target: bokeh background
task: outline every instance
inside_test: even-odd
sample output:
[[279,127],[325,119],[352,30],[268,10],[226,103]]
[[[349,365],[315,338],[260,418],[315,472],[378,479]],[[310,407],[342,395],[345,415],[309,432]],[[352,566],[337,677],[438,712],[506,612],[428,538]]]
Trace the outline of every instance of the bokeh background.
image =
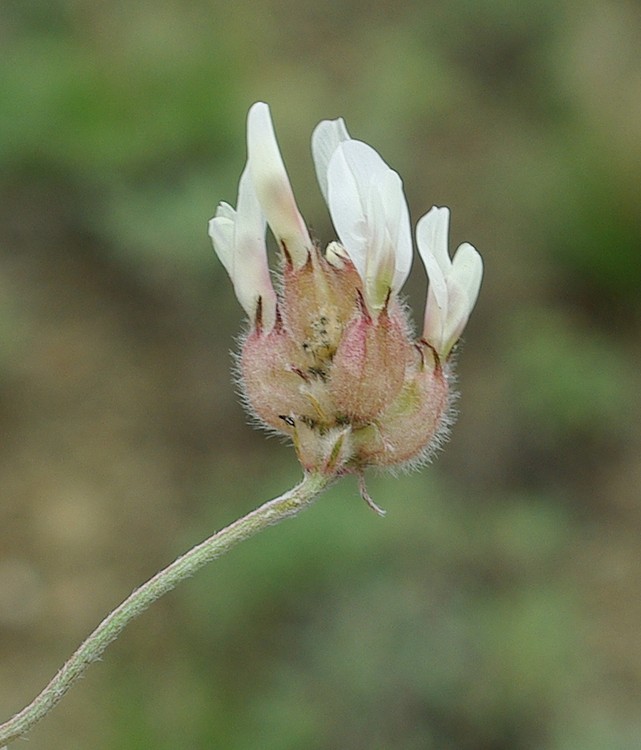
[[[308,138],[319,119],[344,116],[352,135],[372,144],[403,177],[414,221],[434,204],[452,207],[452,243],[470,240],[483,252],[487,275],[459,357],[460,415],[448,447],[430,468],[412,476],[370,476],[371,495],[389,511],[383,521],[361,503],[354,481],[345,479],[302,516],[265,533],[198,574],[137,621],[30,737],[31,749],[353,750],[632,750],[641,747],[641,390],[640,341],[641,7],[632,0],[427,1],[167,0],[0,0],[0,714],[5,718],[28,701],[108,610],[174,556],[299,479],[293,450],[248,428],[228,373],[242,312],[206,237],[206,223],[221,198],[233,202],[245,159],[245,112],[255,100],[269,101],[299,205],[315,234],[326,242],[335,238],[314,177]],[[417,317],[421,316],[426,279],[418,262],[406,292]]]

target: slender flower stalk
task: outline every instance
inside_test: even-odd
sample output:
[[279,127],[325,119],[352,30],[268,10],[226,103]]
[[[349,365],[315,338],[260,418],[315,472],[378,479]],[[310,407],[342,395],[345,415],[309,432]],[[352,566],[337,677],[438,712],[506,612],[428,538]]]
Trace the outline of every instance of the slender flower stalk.
[[92,662],[98,660],[109,644],[117,638],[128,623],[141,614],[154,602],[208,563],[221,556],[237,544],[264,529],[296,514],[310,505],[331,482],[333,477],[320,473],[310,473],[305,475],[301,483],[279,497],[269,501],[215,534],[177,559],[132,593],[122,604],[106,617],[87,639],[81,645],[38,696],[27,706],[0,726],[0,748],[5,746],[24,735],[56,705]]

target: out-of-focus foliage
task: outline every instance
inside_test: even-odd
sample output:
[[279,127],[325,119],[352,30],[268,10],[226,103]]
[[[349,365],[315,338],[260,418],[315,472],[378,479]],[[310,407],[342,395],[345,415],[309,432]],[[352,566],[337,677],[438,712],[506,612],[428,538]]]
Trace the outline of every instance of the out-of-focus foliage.
[[[638,593],[641,522],[640,337],[641,11],[633,0],[493,2],[218,1],[86,2],[82,0],[4,0],[0,5],[0,589],[0,712],[6,716],[29,700],[97,621],[135,586],[178,553],[298,479],[292,451],[246,426],[229,374],[234,337],[241,328],[241,311],[206,238],[206,222],[221,198],[233,202],[245,157],[244,118],[253,100],[269,101],[300,208],[322,242],[334,239],[309,160],[309,135],[319,119],[343,115],[353,136],[371,143],[402,176],[415,220],[433,204],[452,207],[453,243],[471,240],[484,255],[487,275],[460,354],[460,417],[448,447],[432,468],[410,477],[369,477],[370,493],[390,513],[381,521],[360,502],[354,481],[340,482],[306,514],[239,548],[162,601],[131,628],[31,736],[32,749],[134,748],[501,750],[637,749],[641,742],[641,598]],[[419,319],[425,283],[418,266],[406,292]]]

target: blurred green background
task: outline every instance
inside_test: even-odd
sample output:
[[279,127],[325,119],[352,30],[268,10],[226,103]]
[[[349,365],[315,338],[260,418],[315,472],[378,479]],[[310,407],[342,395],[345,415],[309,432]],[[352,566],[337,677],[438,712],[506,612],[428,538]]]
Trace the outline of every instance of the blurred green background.
[[[370,493],[389,513],[383,521],[363,506],[353,480],[342,481],[301,517],[265,533],[197,575],[132,625],[29,738],[31,749],[353,750],[634,750],[641,747],[641,406],[641,257],[641,7],[631,0],[392,2],[388,0],[142,1],[0,0],[0,715],[7,717],[33,697],[91,628],[135,586],[191,545],[299,479],[293,451],[247,426],[228,372],[242,312],[206,237],[206,223],[221,198],[233,202],[245,159],[245,112],[255,100],[269,101],[299,205],[315,234],[326,242],[335,238],[314,177],[308,143],[319,119],[343,116],[353,136],[372,144],[403,177],[414,221],[434,204],[452,207],[452,242],[473,241],[485,258],[486,276],[459,360],[460,416],[448,446],[432,467],[407,477],[370,476]],[[426,279],[418,262],[406,292],[417,317],[422,313]]]

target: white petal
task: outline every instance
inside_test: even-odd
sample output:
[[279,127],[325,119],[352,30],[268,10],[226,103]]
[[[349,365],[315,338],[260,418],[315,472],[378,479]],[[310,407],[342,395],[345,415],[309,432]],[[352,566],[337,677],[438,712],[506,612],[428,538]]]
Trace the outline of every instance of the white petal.
[[477,250],[469,243],[464,243],[460,245],[455,254],[452,263],[452,275],[465,292],[467,296],[469,309],[468,314],[474,307],[479,293],[483,272],[483,262],[481,257]]
[[229,219],[233,221],[236,215],[236,210],[232,206],[225,202],[220,202],[216,210],[215,218],[223,217]]
[[319,123],[312,134],[312,152],[317,178],[326,202],[328,201],[328,190],[327,171],[332,155],[340,143],[351,139],[342,118],[334,120],[325,120]]
[[420,253],[429,253],[435,257],[444,274],[448,274],[451,264],[448,252],[448,238],[450,213],[448,208],[435,206],[418,221],[416,233]]
[[385,223],[385,209],[380,190],[372,189],[369,193],[366,211],[368,219],[368,229],[369,241],[366,254],[365,289],[365,294],[368,305],[373,312],[379,311],[383,306],[393,285],[395,269],[395,250]]
[[234,241],[235,248],[232,281],[239,301],[251,318],[255,315],[258,298],[261,299],[263,326],[269,331],[275,321],[276,299],[268,268],[265,240],[266,223],[254,188],[248,166],[240,178]]
[[272,231],[279,242],[284,245],[295,266],[300,267],[305,263],[312,245],[306,226],[297,206],[277,142],[268,105],[259,101],[249,109],[247,126],[248,158],[252,178],[263,212]]
[[328,206],[339,237],[373,297],[368,302],[375,308],[380,308],[390,288],[396,293],[405,281],[411,265],[412,251],[409,212],[404,196],[401,179],[382,159],[374,149],[361,142],[350,139],[342,142],[335,149],[327,169],[328,187]]
[[262,250],[265,246],[264,238],[266,227],[266,223],[250,174],[249,165],[247,165],[241,175],[239,183],[236,213],[236,231],[235,238],[236,246],[246,241],[250,247],[260,247],[263,256]]
[[383,178],[392,170],[372,147],[360,141],[350,139],[340,143],[335,150],[335,154],[340,151],[358,185],[363,188]]
[[367,194],[368,190],[360,185],[346,158],[345,148],[342,146],[336,149],[330,161],[327,174],[328,182],[328,204],[334,225],[341,241],[362,278],[365,280],[367,255],[367,245],[370,239],[366,216]]
[[424,261],[429,278],[429,284],[424,317],[423,338],[434,346],[437,351],[441,351],[444,338],[444,332],[448,310],[448,293],[447,282],[438,264],[433,256],[425,256]]
[[390,169],[377,184],[384,210],[385,224],[394,257],[394,274],[391,286],[393,292],[398,293],[404,284],[409,274],[413,258],[413,252],[410,219],[408,206],[404,194],[402,180],[396,172]]
[[447,281],[448,289],[448,313],[444,323],[440,345],[440,350],[437,346],[437,351],[441,352],[443,356],[447,356],[454,345],[458,340],[463,332],[468,320],[470,312],[467,295],[464,289],[457,283],[456,279],[449,277]]
[[[447,243],[445,249],[446,263],[440,263],[435,251],[437,245],[441,238],[444,221],[447,233],[447,214],[441,209],[433,208],[420,219],[417,225],[416,232],[418,250],[425,267],[429,279],[428,298],[428,303],[426,307],[425,324],[427,329],[429,320],[434,321],[434,313],[432,309],[435,305],[440,311],[439,318],[447,315],[447,287],[445,281],[445,277],[449,269],[450,262],[447,256]],[[430,331],[435,332],[434,323],[430,323]],[[430,337],[425,330],[424,337],[431,342]],[[430,304],[430,297],[433,298]]]
[[[217,209],[215,217],[210,220],[208,226],[208,234],[212,240],[215,251],[229,275],[231,276],[233,263],[234,221],[235,211],[227,204],[220,204]],[[223,205],[232,211],[231,215],[222,209]]]
[[209,223],[209,230],[216,252],[232,280],[236,296],[252,322],[256,320],[258,301],[261,300],[261,315],[263,328],[268,331],[274,326],[276,312],[276,299],[268,268],[265,241],[265,223],[247,166],[241,177],[239,185],[237,211],[224,202],[217,207],[216,215]]

